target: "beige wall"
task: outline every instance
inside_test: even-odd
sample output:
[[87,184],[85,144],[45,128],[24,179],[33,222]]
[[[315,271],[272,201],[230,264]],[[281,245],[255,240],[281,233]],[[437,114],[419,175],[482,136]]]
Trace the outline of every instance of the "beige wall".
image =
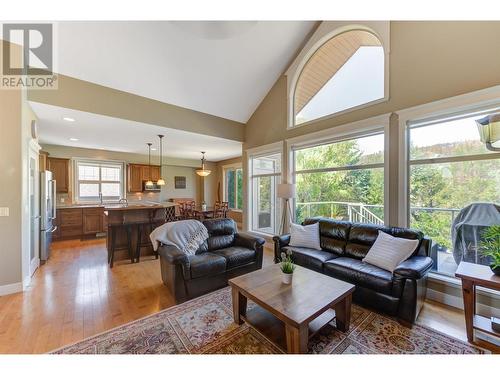
[[[167,184],[162,189],[161,193],[134,193],[126,195],[129,200],[138,200],[163,201],[173,198],[192,198],[197,200],[197,202],[201,202],[202,198],[201,183],[202,179],[195,174],[195,169],[199,168],[200,164],[200,160],[194,160],[170,158],[164,158],[165,164],[162,169],[162,176],[165,180]],[[54,157],[69,158],[83,158],[119,161],[129,163],[139,163],[148,164],[148,155],[108,151],[55,145],[42,145],[42,150],[49,152],[50,156]],[[208,205],[212,205],[214,201],[214,186],[216,179],[210,176],[204,179],[205,199]],[[186,176],[186,189],[174,189],[174,176]],[[58,204],[61,205],[60,198],[65,198],[64,204],[72,203],[72,195],[70,191],[70,194],[60,194],[58,197]],[[210,162],[206,162],[207,168],[215,169],[217,164]],[[70,179],[70,190],[73,191],[71,177]]]
[[[10,216],[0,217],[0,252],[1,256],[0,267],[0,294],[21,290],[23,278],[28,272],[28,264],[23,263],[23,256],[27,256],[29,261],[29,218],[28,197],[28,145],[30,138],[30,122],[35,117],[26,100],[26,91],[9,89],[0,90],[0,207],[8,207]],[[0,62],[2,58],[2,49],[0,49]],[[22,54],[18,49],[19,56]]]
[[22,226],[22,189],[23,177],[21,137],[22,111],[22,94],[20,90],[0,90],[0,193],[0,207],[9,207],[10,216],[6,217],[0,217],[0,252],[2,259],[0,263],[0,285],[7,285],[21,282],[21,248],[22,236],[21,232]]
[[281,76],[251,117],[246,126],[244,149],[266,144],[386,113],[493,86],[500,84],[500,22],[403,22],[391,22],[391,51],[390,56],[389,101],[353,112],[319,121],[309,125],[287,131],[287,82],[285,76]]
[[243,142],[244,134],[244,124],[230,120],[172,105],[129,93],[62,75],[58,75],[58,90],[31,90],[28,94],[28,99],[36,102],[119,118],[202,134],[209,135]]

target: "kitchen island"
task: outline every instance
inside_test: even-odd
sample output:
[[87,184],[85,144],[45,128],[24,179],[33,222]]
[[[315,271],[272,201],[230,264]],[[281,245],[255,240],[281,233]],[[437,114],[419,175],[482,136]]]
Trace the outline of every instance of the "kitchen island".
[[[175,203],[166,202],[164,203],[142,203],[120,204],[112,204],[104,206],[104,213],[107,218],[107,246],[108,254],[111,254],[113,244],[115,248],[114,255],[114,261],[127,259],[131,259],[127,247],[130,247],[132,258],[134,258],[137,250],[137,245],[139,241],[145,245],[140,248],[141,256],[154,255],[152,247],[145,244],[150,244],[149,237],[151,230],[166,222],[175,220]],[[142,232],[139,239],[139,231]]]

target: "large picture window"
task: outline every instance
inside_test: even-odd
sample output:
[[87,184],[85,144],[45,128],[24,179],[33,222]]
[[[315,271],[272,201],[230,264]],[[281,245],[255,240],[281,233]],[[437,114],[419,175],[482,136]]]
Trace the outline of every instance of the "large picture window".
[[254,157],[250,159],[250,187],[251,191],[250,195],[251,225],[252,230],[269,234],[278,234],[279,228],[281,205],[277,196],[277,187],[281,180],[281,153],[275,153],[262,156]]
[[453,276],[460,261],[483,263],[489,261],[478,254],[477,247],[483,230],[490,225],[493,217],[489,214],[496,211],[495,205],[500,203],[500,152],[490,151],[480,138],[480,125],[475,121],[487,117],[488,113],[471,115],[463,115],[459,118],[436,120],[428,122],[409,123],[409,223],[411,227],[419,229],[432,238],[433,243],[431,255],[434,261],[434,271],[446,275]]
[[293,153],[295,166],[294,172],[297,195],[295,206],[295,222],[300,223],[307,217],[320,216],[349,221],[378,224],[384,224],[384,133],[379,133],[330,143],[295,149]]
[[241,167],[229,167],[224,169],[224,200],[228,202],[229,208],[238,210],[242,210],[243,204],[243,175]]
[[75,178],[76,196],[78,201],[91,201],[95,202],[99,200],[101,195],[104,200],[117,200],[123,197],[123,165],[120,163],[106,163],[87,161],[77,161],[75,164]]
[[384,98],[385,94],[385,80],[384,76],[385,66],[384,49],[380,41],[373,33],[363,30],[350,30],[335,36],[318,48],[305,64],[298,78],[293,95],[293,111],[294,125],[298,125],[368,103]]

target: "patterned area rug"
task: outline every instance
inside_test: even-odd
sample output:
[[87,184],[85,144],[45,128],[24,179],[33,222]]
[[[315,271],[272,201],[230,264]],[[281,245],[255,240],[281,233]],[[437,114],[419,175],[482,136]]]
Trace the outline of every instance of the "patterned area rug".
[[[233,322],[232,313],[231,294],[229,287],[212,293],[116,328],[53,352],[57,354],[175,354],[204,353],[237,354],[261,354],[284,353],[281,349],[257,331],[246,324],[239,326]],[[335,320],[326,326],[312,338],[309,344],[309,353],[326,354],[465,354],[480,354],[481,350],[466,343],[449,337],[425,327],[414,325],[411,329],[403,326],[394,320],[353,304],[350,330],[345,334],[335,329]],[[247,309],[252,309],[255,305],[249,301]]]

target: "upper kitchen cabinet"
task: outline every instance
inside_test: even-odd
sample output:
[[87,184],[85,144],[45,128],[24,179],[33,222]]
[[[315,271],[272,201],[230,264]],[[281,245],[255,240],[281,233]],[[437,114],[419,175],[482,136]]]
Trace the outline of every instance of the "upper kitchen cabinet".
[[161,174],[160,171],[160,167],[158,166],[151,166],[151,178],[153,182],[155,182],[159,180]]
[[56,181],[56,193],[69,193],[69,165],[70,160],[68,159],[48,157],[47,160],[47,169],[53,173],[53,177]]
[[127,169],[127,180],[128,192],[143,192],[143,182],[150,179],[155,183],[160,177],[160,167],[153,165],[150,168],[149,165],[139,164],[129,164]]
[[128,192],[142,192],[142,181],[143,169],[143,165],[135,164],[129,164],[127,168],[127,180]]

